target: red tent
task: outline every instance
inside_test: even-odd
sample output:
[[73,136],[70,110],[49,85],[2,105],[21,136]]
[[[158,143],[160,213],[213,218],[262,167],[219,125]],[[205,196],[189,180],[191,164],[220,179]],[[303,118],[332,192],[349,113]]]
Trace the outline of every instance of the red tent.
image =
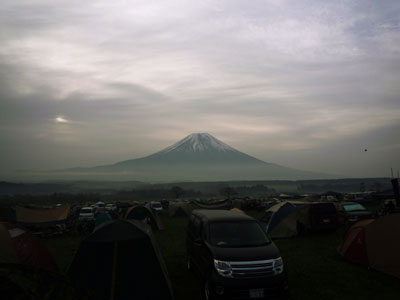
[[48,250],[40,239],[24,228],[10,223],[0,222],[0,263],[11,263],[28,265],[52,271],[57,271],[57,266],[53,258]]
[[348,229],[338,250],[341,255],[346,259],[352,262],[362,264],[383,272],[400,278],[400,214],[392,214],[376,219],[371,219],[359,221]]
[[352,262],[358,263],[369,266],[365,238],[365,230],[366,226],[373,222],[373,219],[369,219],[367,220],[363,220],[358,222],[349,228],[346,232],[344,236],[343,241],[338,250],[341,255],[346,259]]

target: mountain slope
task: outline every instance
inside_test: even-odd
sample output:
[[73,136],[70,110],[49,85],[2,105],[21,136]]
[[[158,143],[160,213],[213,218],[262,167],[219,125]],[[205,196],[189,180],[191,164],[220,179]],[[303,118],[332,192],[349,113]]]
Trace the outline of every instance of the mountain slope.
[[231,147],[207,133],[196,133],[188,136],[174,144],[158,152],[143,158],[124,161],[115,164],[116,166],[131,165],[136,165],[142,162],[146,163],[167,164],[209,164],[237,164],[248,163],[255,164],[264,163],[264,162],[239,151]]
[[231,147],[207,133],[195,133],[188,136],[174,144],[160,151],[145,157],[123,161],[110,165],[87,168],[71,169],[67,172],[72,172],[81,177],[85,174],[86,177],[95,176],[111,176],[117,178],[153,181],[201,181],[220,180],[224,181],[231,180],[285,180],[308,179],[318,179],[333,178],[336,176],[298,170],[285,167],[275,164],[265,162],[241,152]]

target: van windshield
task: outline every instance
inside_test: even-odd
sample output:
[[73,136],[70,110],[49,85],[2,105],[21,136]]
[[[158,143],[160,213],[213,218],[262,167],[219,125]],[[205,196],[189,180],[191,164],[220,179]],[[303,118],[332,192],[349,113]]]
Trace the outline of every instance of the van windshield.
[[210,241],[212,245],[222,247],[244,247],[259,246],[264,245],[270,242],[270,241],[262,229],[260,225],[256,222],[216,222],[210,224],[209,229],[210,237]]

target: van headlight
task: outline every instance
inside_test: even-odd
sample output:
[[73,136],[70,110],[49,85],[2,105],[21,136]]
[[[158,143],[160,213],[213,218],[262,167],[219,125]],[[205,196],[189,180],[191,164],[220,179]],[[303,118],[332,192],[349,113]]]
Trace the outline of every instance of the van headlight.
[[230,263],[225,261],[222,261],[214,259],[214,264],[215,268],[220,275],[224,277],[232,277],[232,269]]
[[274,265],[273,263],[274,272],[276,275],[279,274],[283,273],[284,269],[283,261],[281,257],[277,257],[279,258],[274,259]]

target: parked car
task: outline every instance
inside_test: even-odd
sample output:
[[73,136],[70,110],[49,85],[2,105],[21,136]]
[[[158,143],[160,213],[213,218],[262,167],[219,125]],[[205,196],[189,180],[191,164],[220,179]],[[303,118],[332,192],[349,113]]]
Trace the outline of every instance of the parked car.
[[340,224],[339,221],[339,216],[336,208],[333,202],[311,202],[309,209],[311,231],[334,230],[338,228]]
[[113,211],[117,210],[117,208],[115,204],[109,203],[105,205],[105,207],[107,211]]
[[79,214],[79,220],[82,221],[87,221],[94,220],[95,217],[94,212],[95,212],[93,208],[91,207],[82,207]]
[[257,221],[251,217],[237,211],[215,210],[193,210],[188,223],[187,246],[188,268],[198,274],[204,284],[204,292],[206,299],[231,299],[264,298],[272,296],[286,296],[288,292],[288,282],[286,272],[278,248],[267,236]]
[[344,224],[347,223],[352,223],[357,222],[357,221],[362,219],[373,218],[375,217],[374,213],[366,209],[362,204],[355,202],[341,202],[343,203],[338,203],[336,207],[339,213],[340,223]]
[[345,201],[361,203],[373,202],[373,196],[372,198],[373,192],[356,192],[354,193],[346,194],[345,197]]
[[96,207],[95,211],[94,212],[95,217],[100,214],[105,213],[109,212],[108,211],[108,209],[107,208],[103,206],[104,207]]
[[157,212],[161,212],[163,209],[163,208],[160,202],[155,201],[151,201],[150,206],[153,211]]
[[164,200],[160,200],[162,201],[160,202],[163,208],[164,209],[168,209],[169,207],[169,200],[163,199]]

